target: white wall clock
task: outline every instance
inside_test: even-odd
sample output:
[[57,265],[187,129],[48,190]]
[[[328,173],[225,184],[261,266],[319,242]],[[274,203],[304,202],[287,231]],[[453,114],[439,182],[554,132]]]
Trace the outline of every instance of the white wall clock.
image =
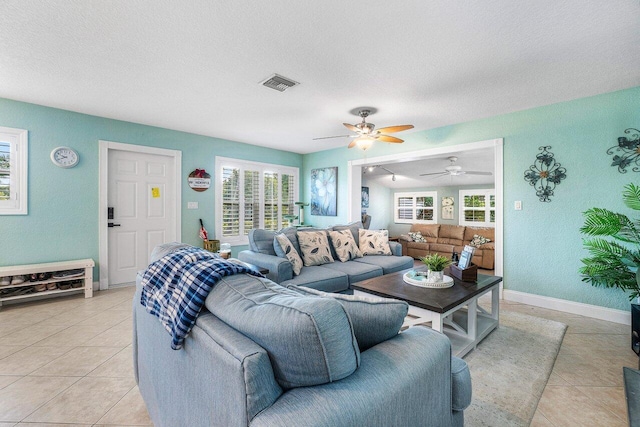
[[76,151],[68,147],[58,147],[53,149],[50,155],[51,160],[56,166],[64,168],[71,168],[77,165],[79,160],[79,156]]

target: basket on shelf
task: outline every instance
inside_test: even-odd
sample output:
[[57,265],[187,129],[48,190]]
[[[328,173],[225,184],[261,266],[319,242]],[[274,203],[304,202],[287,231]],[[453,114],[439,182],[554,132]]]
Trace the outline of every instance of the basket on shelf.
[[220,241],[218,240],[204,240],[203,242],[203,246],[205,250],[212,252],[218,252],[220,249]]

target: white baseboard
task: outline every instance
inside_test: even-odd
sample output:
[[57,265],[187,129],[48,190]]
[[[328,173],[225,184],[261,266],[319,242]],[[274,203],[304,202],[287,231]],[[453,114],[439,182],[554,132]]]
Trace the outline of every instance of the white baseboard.
[[607,321],[629,325],[631,324],[631,315],[630,311],[625,311],[565,300],[505,289],[503,292],[503,298],[508,301],[513,301],[538,307],[561,311]]

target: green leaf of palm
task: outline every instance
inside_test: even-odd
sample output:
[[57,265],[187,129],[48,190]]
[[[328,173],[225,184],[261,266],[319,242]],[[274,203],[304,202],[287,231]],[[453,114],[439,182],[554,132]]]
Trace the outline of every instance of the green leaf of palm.
[[584,212],[585,222],[583,226],[579,229],[583,234],[592,235],[599,235],[614,236],[621,230],[622,226],[618,214],[609,210],[600,208],[592,208]]
[[640,186],[637,186],[632,183],[624,187],[623,196],[624,203],[630,208],[636,210],[640,210]]

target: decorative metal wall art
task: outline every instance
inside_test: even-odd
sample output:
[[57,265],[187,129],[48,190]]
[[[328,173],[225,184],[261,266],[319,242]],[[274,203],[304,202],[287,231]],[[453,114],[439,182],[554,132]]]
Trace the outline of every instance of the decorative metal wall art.
[[550,152],[551,146],[543,146],[538,148],[542,151],[536,155],[536,159],[533,164],[524,173],[524,179],[530,183],[536,190],[536,194],[541,202],[550,202],[551,198],[554,194],[554,189],[562,180],[566,178],[566,169],[554,159],[554,154]]
[[[613,155],[612,163],[611,166],[616,167],[620,173],[625,173],[627,172],[626,168],[633,164],[632,171],[636,172],[640,172],[640,131],[631,127],[623,132],[629,135],[629,137],[618,137],[618,145],[612,147],[607,150],[607,155]],[[622,153],[621,155],[613,154],[617,152]]]

